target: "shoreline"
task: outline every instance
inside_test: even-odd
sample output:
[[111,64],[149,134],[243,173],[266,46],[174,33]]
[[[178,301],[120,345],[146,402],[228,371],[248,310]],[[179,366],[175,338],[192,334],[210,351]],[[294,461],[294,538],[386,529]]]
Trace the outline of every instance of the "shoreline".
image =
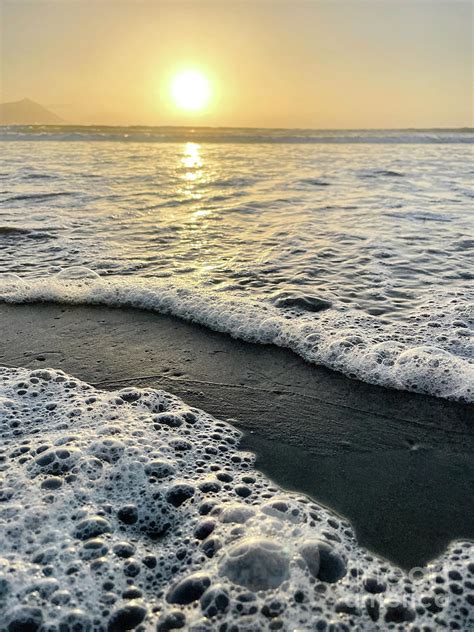
[[0,366],[58,368],[106,391],[133,385],[164,389],[219,418],[229,421],[243,432],[242,448],[257,453],[256,467],[283,488],[306,494],[352,521],[359,544],[406,569],[420,565],[441,553],[452,539],[474,539],[474,518],[470,517],[470,491],[474,482],[474,440],[469,416],[471,407],[462,403],[380,387],[352,380],[325,368],[310,365],[288,349],[246,343],[169,316],[132,309],[36,304],[18,305],[0,304],[0,319],[3,342],[0,352]]

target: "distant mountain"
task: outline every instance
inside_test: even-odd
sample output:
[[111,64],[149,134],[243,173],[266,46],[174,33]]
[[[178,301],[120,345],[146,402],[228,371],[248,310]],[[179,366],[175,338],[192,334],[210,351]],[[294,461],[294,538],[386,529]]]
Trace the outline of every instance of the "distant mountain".
[[65,121],[41,105],[27,98],[18,101],[0,104],[0,124],[5,125],[32,125],[36,124],[45,125],[51,124],[52,125],[64,124]]

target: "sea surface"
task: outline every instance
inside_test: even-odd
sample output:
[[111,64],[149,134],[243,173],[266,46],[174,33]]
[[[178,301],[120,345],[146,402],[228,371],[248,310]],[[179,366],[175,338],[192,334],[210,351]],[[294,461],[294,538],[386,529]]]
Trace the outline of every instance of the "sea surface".
[[0,127],[0,298],[13,301],[53,300],[69,302],[135,306],[174,314],[243,339],[289,347],[309,361],[322,364],[364,381],[456,399],[472,400],[474,378],[470,343],[474,239],[472,130],[345,131],[157,128],[51,127]]
[[[312,363],[322,364],[361,380],[455,399],[473,400],[473,363],[469,337],[471,325],[474,172],[470,131],[322,132],[307,130],[199,130],[160,128],[0,128],[0,300],[14,302],[56,301],[61,303],[129,306],[169,313],[249,341],[288,347]],[[349,522],[305,496],[281,490],[255,468],[254,456],[239,447],[240,431],[161,390],[133,388],[104,392],[58,370],[0,367],[0,629],[5,630],[108,632],[138,629],[148,632],[173,630],[239,632],[328,630],[333,632],[438,629],[474,629],[474,561],[472,541],[451,542],[443,554],[422,568],[406,572],[361,547]]]

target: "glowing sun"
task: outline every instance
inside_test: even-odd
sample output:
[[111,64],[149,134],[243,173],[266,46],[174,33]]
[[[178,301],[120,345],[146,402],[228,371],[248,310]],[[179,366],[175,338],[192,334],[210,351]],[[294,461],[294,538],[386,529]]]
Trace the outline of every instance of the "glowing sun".
[[177,107],[183,110],[197,112],[204,109],[208,103],[211,95],[210,84],[208,80],[202,73],[192,70],[185,70],[176,75],[173,79],[171,85],[171,95],[174,102]]

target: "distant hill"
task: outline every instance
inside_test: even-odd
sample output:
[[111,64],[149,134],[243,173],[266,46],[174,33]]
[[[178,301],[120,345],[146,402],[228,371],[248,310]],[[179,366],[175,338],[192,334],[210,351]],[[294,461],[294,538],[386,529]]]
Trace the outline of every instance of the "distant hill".
[[58,116],[41,105],[27,98],[18,101],[0,104],[0,124],[5,125],[32,125],[36,124],[45,125],[51,124],[52,125],[64,124],[66,122]]

